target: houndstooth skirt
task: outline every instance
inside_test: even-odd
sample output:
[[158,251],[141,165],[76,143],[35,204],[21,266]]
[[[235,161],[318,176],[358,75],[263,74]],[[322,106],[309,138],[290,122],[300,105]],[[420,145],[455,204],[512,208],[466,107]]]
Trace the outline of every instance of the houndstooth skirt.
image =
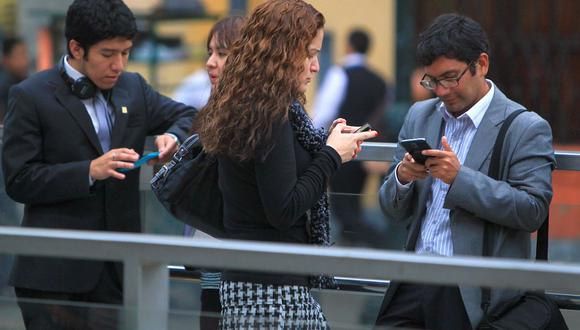
[[220,287],[220,298],[222,309],[221,329],[328,329],[326,321],[319,304],[313,298],[306,287],[294,285],[268,285],[255,283],[224,281]]

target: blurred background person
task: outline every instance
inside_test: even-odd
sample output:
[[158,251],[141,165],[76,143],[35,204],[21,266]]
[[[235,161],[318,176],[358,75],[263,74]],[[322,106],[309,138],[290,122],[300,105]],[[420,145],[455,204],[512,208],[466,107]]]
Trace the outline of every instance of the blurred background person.
[[[257,7],[242,29],[240,39],[235,42],[222,75],[212,92],[208,104],[198,115],[195,124],[206,152],[218,156],[219,170],[219,185],[222,191],[224,206],[224,224],[229,239],[330,245],[328,207],[325,191],[329,179],[343,163],[351,160],[359,150],[357,143],[377,135],[376,131],[351,134],[356,128],[347,126],[344,120],[336,120],[328,138],[323,130],[316,130],[303,107],[307,87],[319,70],[318,56],[322,47],[324,16],[313,7],[302,1],[293,0],[267,1]],[[326,328],[326,321],[319,305],[310,294],[309,287],[332,287],[333,281],[325,276],[308,276],[225,271],[220,289],[223,328],[283,327],[296,328]]]
[[[348,36],[346,54],[340,66],[333,66],[324,78],[314,106],[314,121],[315,127],[328,127],[333,119],[337,117],[346,119],[350,124],[362,125],[368,122],[376,129],[380,131],[383,127],[383,120],[386,102],[387,90],[387,85],[381,76],[372,69],[367,66],[367,53],[371,45],[370,35],[362,29],[353,29]],[[365,218],[361,197],[367,178],[367,171],[361,162],[350,162],[343,165],[339,171],[333,177],[330,184],[330,196],[331,214],[340,226],[340,243],[348,245],[362,243],[381,247],[384,238],[380,231]],[[387,166],[380,168],[386,173]]]
[[[8,37],[2,41],[2,65],[0,68],[0,151],[2,148],[4,118],[8,103],[8,92],[11,87],[25,79],[29,73],[29,61],[27,47],[24,41],[18,37]],[[0,174],[0,225],[7,225],[14,226],[19,224],[22,215],[23,205],[15,202],[6,194],[4,177]],[[0,293],[4,291],[6,287],[9,271],[12,261],[12,256],[0,255]],[[0,154],[0,173],[2,172],[2,159]]]
[[7,108],[8,94],[10,87],[26,79],[29,73],[29,60],[27,47],[24,41],[17,37],[8,37],[2,43],[2,66],[0,69],[0,125],[3,125],[5,113]]
[[382,110],[381,106],[385,100],[387,85],[382,77],[367,65],[367,54],[371,46],[371,39],[368,33],[361,29],[354,29],[349,33],[344,57],[341,65],[336,65],[330,68],[323,79],[314,104],[314,126],[328,128],[335,118],[344,118],[352,124],[361,125],[367,122]]
[[[211,90],[217,83],[224,69],[228,55],[233,44],[239,37],[242,26],[246,19],[242,16],[229,16],[217,21],[208,34],[207,43],[207,50],[208,58],[206,62],[206,70],[199,70],[186,79],[182,85],[175,91],[174,98],[178,101],[202,109],[206,104],[209,98]],[[211,272],[201,271],[201,304],[200,329],[216,329],[219,325],[219,315],[221,311],[221,305],[219,299],[219,289],[221,278],[220,272]],[[208,235],[187,225],[185,225],[184,236],[193,236],[200,239],[212,239]]]

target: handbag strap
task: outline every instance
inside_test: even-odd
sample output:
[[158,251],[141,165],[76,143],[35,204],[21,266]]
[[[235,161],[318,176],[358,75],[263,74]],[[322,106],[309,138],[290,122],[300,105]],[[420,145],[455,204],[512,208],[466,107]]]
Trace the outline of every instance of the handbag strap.
[[167,178],[173,167],[189,154],[191,153],[194,148],[201,146],[198,134],[193,134],[186,139],[179,147],[177,151],[173,156],[171,160],[162,166],[160,170],[157,172],[151,180],[151,185],[154,190],[159,188]]
[[[506,133],[514,119],[519,115],[528,110],[520,109],[511,113],[504,121],[494,144],[488,175],[490,177],[499,180],[500,176],[500,160]],[[547,260],[548,254],[548,237],[549,215],[547,215],[545,220],[538,231],[536,249],[536,260]],[[485,222],[483,241],[483,256],[492,256],[489,240],[491,228],[491,224]],[[486,315],[490,305],[491,289],[487,287],[482,288],[481,306]]]
[[188,154],[196,147],[200,145],[199,135],[198,134],[194,134],[190,136],[179,146],[179,147],[177,152],[174,154],[173,158],[177,161],[181,161],[182,158]]

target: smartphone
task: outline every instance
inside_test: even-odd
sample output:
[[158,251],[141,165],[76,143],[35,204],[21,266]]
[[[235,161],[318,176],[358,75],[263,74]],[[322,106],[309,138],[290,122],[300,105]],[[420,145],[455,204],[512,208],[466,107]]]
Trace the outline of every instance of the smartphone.
[[365,124],[361,126],[356,130],[352,133],[356,133],[368,131],[372,129],[371,125],[369,123],[365,123]]
[[116,170],[119,172],[127,172],[138,168],[144,164],[146,164],[150,159],[154,159],[159,157],[159,152],[152,152],[142,157],[134,163],[133,162],[134,167],[132,168],[120,168]]
[[434,149],[426,142],[425,138],[415,138],[411,139],[401,140],[399,143],[413,158],[416,162],[424,165],[426,161],[429,156],[421,155],[421,151],[430,149]]

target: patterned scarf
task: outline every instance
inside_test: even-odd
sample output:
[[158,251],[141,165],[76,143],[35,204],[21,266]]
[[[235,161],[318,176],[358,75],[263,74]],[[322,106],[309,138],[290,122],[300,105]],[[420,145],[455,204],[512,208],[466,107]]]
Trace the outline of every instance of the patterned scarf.
[[[325,146],[327,138],[327,134],[324,129],[316,129],[302,106],[298,101],[294,101],[289,108],[289,120],[300,144],[313,156]],[[327,194],[324,192],[320,198],[309,211],[309,243],[324,246],[330,246],[329,206]],[[336,286],[333,277],[325,275],[310,276],[310,283],[312,287],[319,288],[332,288]]]

